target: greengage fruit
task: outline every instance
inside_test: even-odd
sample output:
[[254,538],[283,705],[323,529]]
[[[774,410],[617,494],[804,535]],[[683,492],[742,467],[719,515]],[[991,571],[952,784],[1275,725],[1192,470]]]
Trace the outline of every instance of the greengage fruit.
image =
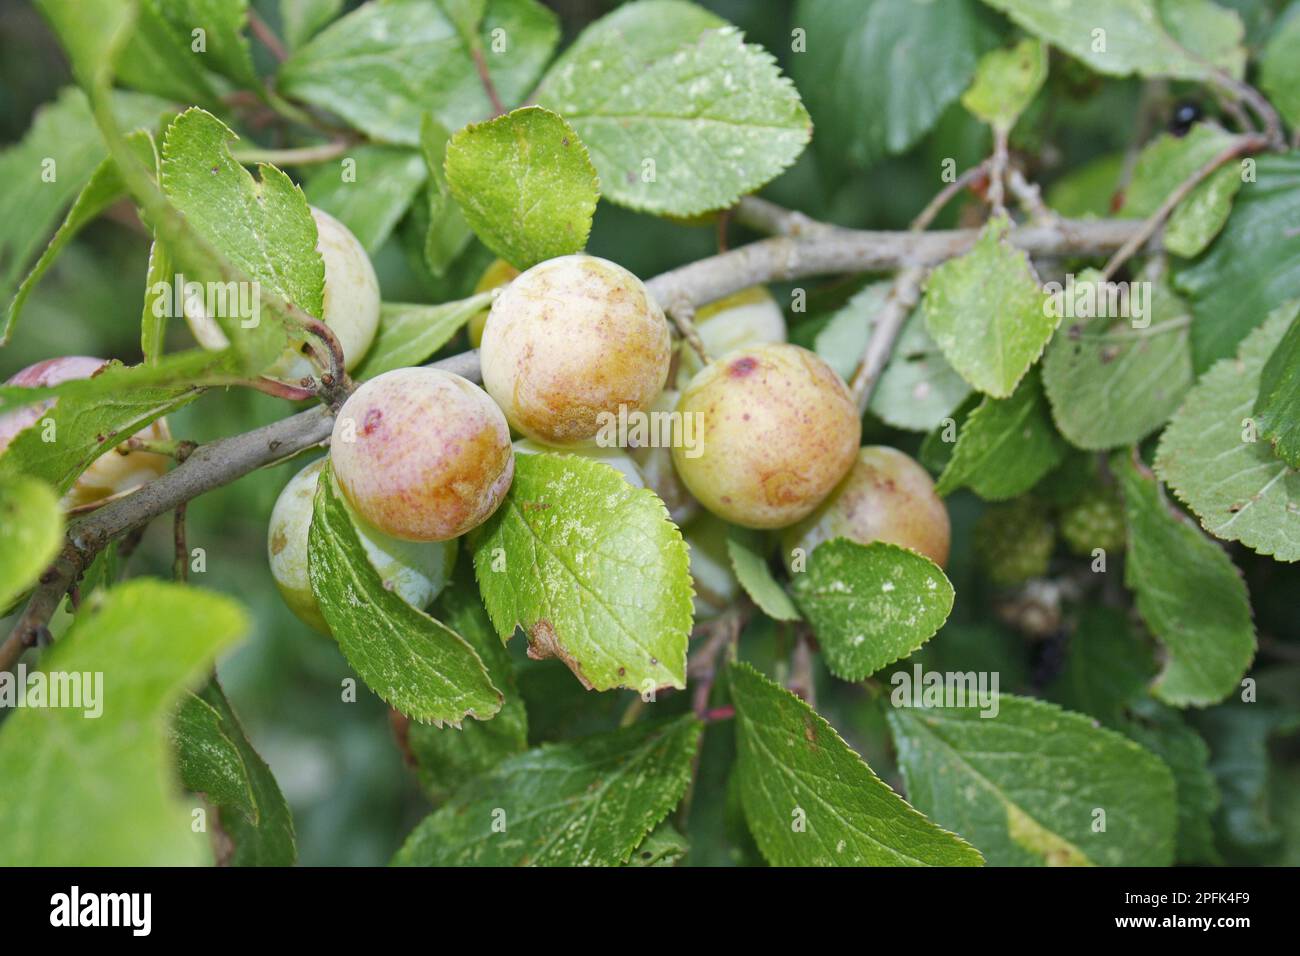
[[[286,604],[300,620],[322,633],[331,633],[311,588],[308,572],[308,541],[317,485],[326,459],[322,458],[301,469],[282,490],[273,508],[268,529],[268,558],[273,578]],[[458,547],[456,540],[441,542],[414,542],[398,540],[375,529],[354,513],[343,499],[365,552],[385,587],[416,608],[423,609],[429,606],[445,586],[453,569]]]
[[340,408],[330,443],[334,472],[342,494],[362,518],[383,533],[408,541],[440,541],[456,537],[478,526],[494,512],[508,491],[513,476],[514,462],[508,425],[500,410],[482,389],[460,376],[432,368],[403,368],[384,373],[362,384]]
[[[130,491],[160,476],[168,469],[169,457],[156,453],[136,450],[123,454],[112,448],[95,460],[79,477],[63,499],[64,508],[74,508]],[[31,388],[51,387],[72,380],[89,378],[107,364],[106,360],[88,356],[65,356],[45,360],[23,369],[10,378],[7,384]],[[0,417],[0,454],[6,449],[18,433],[35,424],[55,405],[57,400],[50,400],[20,408]],[[158,419],[132,437],[152,441],[170,440],[170,434],[165,419]]]
[[494,300],[485,329],[480,354],[484,386],[517,431],[546,445],[569,446],[587,443],[599,432],[604,413],[617,415],[621,407],[630,413],[649,407],[662,390],[667,377],[671,355],[670,333],[664,314],[637,277],[617,264],[588,255],[571,255],[544,261],[521,274]]
[[844,382],[821,358],[806,349],[788,344],[764,344],[733,351],[703,368],[682,394],[677,410],[685,416],[699,416],[701,440],[699,448],[673,447],[673,462],[688,490],[711,512],[732,523],[751,528],[783,528],[805,517],[829,494],[852,466],[858,450],[862,428],[857,407]]
[[[784,313],[770,292],[764,286],[753,286],[702,307],[695,312],[694,323],[707,353],[716,357],[747,346],[765,343],[781,343],[787,341],[787,329]],[[678,345],[680,357],[677,379],[679,386],[685,386],[703,365],[690,344],[682,342]]]
[[810,516],[782,533],[783,557],[789,567],[796,548],[806,557],[823,541],[843,536],[860,544],[882,541],[917,551],[942,567],[947,563],[950,541],[950,522],[944,503],[935,492],[933,480],[922,466],[906,454],[887,446],[870,446],[861,448],[851,469],[822,504]]
[[[321,253],[324,266],[323,310],[320,318],[333,332],[343,352],[345,368],[350,371],[360,362],[372,344],[378,329],[380,309],[380,291],[375,271],[363,246],[345,225],[323,210],[311,207],[318,234],[316,249]],[[186,303],[186,320],[199,345],[209,349],[223,349],[230,343],[216,320]],[[268,376],[294,382],[313,373],[313,367],[294,344],[265,372]]]

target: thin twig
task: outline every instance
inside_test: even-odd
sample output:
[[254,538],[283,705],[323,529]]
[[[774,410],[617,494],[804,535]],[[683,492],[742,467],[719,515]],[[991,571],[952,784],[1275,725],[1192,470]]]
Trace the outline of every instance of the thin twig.
[[994,216],[1005,216],[1005,182],[1008,163],[1008,131],[1004,126],[995,124],[993,128],[994,146],[989,169],[989,179],[988,200]]
[[1029,215],[1032,220],[1051,223],[1061,218],[1043,200],[1039,186],[1035,183],[1029,181],[1018,167],[1012,164],[1007,173],[1007,184],[1019,204]]
[[1235,142],[1204,164],[1170,193],[1153,214],[1144,221],[1138,231],[1115,252],[1107,263],[1102,274],[1104,281],[1110,281],[1122,265],[1152,237],[1180,203],[1201,183],[1225,163],[1245,153],[1259,150],[1268,147],[1268,139],[1261,135],[1237,137]]
[[173,529],[174,556],[173,565],[173,578],[179,582],[186,582],[188,578],[188,552],[186,540],[186,523],[187,503],[182,503],[174,510]]
[[756,196],[745,196],[731,211],[736,221],[760,233],[793,237],[800,237],[833,232],[836,227],[817,221],[796,210],[790,210]]
[[499,116],[505,113],[506,109],[499,95],[487,64],[481,45],[475,44],[472,50],[472,57],[482,85],[488,97],[494,111],[494,116]]
[[850,384],[850,388],[861,414],[866,411],[877,383],[889,359],[901,328],[919,300],[928,269],[924,267],[910,267],[898,273],[883,306],[877,314],[862,358]]
[[288,57],[288,52],[283,44],[270,27],[250,4],[248,11],[248,19],[250,30],[279,62],[284,62]]
[[910,225],[910,230],[916,232],[924,231],[953,197],[966,188],[980,176],[987,172],[991,164],[991,159],[986,159],[978,164],[969,168],[937,193]]
[[683,302],[669,308],[668,313],[682,338],[687,342],[696,353],[702,363],[708,365],[711,361],[694,321],[695,309],[691,304]]
[[235,150],[231,152],[237,162],[243,165],[270,164],[278,167],[307,165],[324,163],[344,155],[357,141],[355,137],[339,137],[323,143],[305,147],[282,149],[259,149]]

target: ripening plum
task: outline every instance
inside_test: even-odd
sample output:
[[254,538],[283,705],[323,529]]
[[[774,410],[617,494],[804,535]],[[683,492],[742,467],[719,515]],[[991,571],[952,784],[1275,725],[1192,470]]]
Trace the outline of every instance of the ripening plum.
[[[86,469],[63,498],[65,508],[75,508],[132,490],[162,475],[168,467],[169,458],[164,455],[138,450],[123,454],[114,449],[103,454]],[[72,380],[89,378],[108,363],[104,359],[82,356],[65,356],[39,362],[16,373],[6,384],[31,388],[50,387]],[[20,408],[0,417],[0,454],[6,449],[18,433],[39,422],[57,400],[50,400]],[[169,441],[170,435],[165,419],[159,419],[132,436],[151,441]]]
[[[753,286],[702,307],[695,313],[694,322],[705,350],[711,356],[719,356],[747,346],[765,343],[781,343],[787,341],[787,329],[784,313],[770,292],[764,286]],[[680,358],[676,382],[683,388],[703,365],[691,345],[682,342],[679,346]]]
[[632,486],[638,488],[646,487],[645,481],[637,465],[628,452],[620,448],[608,448],[593,446],[559,449],[541,444],[530,439],[518,439],[513,445],[515,455],[551,453],[570,454],[596,461],[614,468]]
[[485,389],[504,411],[513,428],[541,443],[563,447],[589,443],[601,428],[602,412],[617,415],[622,406],[629,413],[648,408],[663,389],[671,358],[670,334],[664,314],[637,277],[617,264],[588,255],[571,255],[544,261],[521,274],[494,300],[484,332],[480,355]]
[[950,524],[945,505],[936,493],[929,473],[908,455],[887,446],[869,446],[861,449],[850,471],[829,496],[811,515],[782,533],[783,557],[789,567],[796,547],[807,557],[821,543],[834,537],[844,537],[862,544],[880,540],[917,551],[943,568],[949,555]]
[[[373,266],[363,246],[345,225],[323,210],[310,207],[318,232],[317,247],[324,264],[324,282],[322,320],[333,332],[343,352],[345,368],[350,371],[360,362],[372,344],[378,329],[380,309],[380,290]],[[186,304],[186,321],[199,344],[208,349],[224,349],[230,342],[214,318]],[[296,381],[313,373],[313,366],[294,344],[265,372],[268,376],[289,381]]]
[[[508,284],[520,274],[518,269],[504,260],[498,258],[483,272],[473,290],[475,294],[486,292]],[[468,322],[467,333],[470,345],[474,348],[480,347],[490,308],[488,307],[475,314]]]
[[340,491],[361,517],[383,533],[408,541],[442,541],[461,535],[485,521],[501,503],[513,478],[514,462],[508,425],[499,408],[482,389],[457,374],[430,368],[404,368],[387,372],[362,384],[345,402],[335,421],[331,442],[333,466]]
[[[317,485],[326,459],[321,458],[299,471],[282,490],[272,511],[268,531],[268,558],[273,578],[286,604],[300,620],[322,633],[331,633],[311,588],[308,572],[308,540]],[[458,545],[455,540],[440,542],[413,542],[398,540],[375,529],[354,513],[344,500],[363,548],[385,587],[416,608],[423,609],[429,606],[446,585],[456,561]]]
[[698,448],[673,447],[673,461],[685,485],[704,507],[726,520],[745,527],[766,529],[786,527],[808,515],[847,473],[857,454],[861,431],[859,412],[843,380],[817,355],[797,345],[763,344],[735,351],[704,367],[682,394],[677,409],[685,416],[700,415],[702,440]]

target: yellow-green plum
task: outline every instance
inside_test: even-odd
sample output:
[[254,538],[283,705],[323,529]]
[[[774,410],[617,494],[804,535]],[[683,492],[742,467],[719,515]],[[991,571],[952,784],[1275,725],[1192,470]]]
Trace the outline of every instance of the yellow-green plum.
[[[673,521],[680,526],[690,521],[700,513],[699,503],[690,493],[678,475],[672,459],[671,446],[649,445],[629,449],[629,453],[643,476],[646,486],[655,492],[663,501]],[[680,396],[676,390],[665,390],[650,409],[651,414],[672,414],[676,409]],[[678,435],[685,438],[684,432]]]
[[686,486],[705,508],[733,524],[760,529],[783,528],[807,516],[831,491],[850,469],[859,448],[861,426],[858,410],[843,380],[816,354],[791,344],[762,344],[734,351],[704,367],[681,395],[677,410],[684,416],[698,416],[700,440],[698,448],[673,447],[673,462]]
[[645,481],[636,463],[628,453],[620,448],[606,448],[595,446],[588,446],[562,449],[544,445],[529,439],[518,439],[513,444],[515,455],[522,455],[548,453],[571,454],[608,465],[618,471],[625,480],[634,487],[639,488],[647,487]]
[[[300,620],[322,633],[331,633],[311,588],[308,573],[308,541],[314,501],[319,478],[326,460],[322,458],[301,469],[283,489],[273,508],[268,529],[268,558],[273,578],[286,604]],[[353,512],[344,500],[363,548],[386,589],[395,593],[409,604],[422,610],[429,606],[446,585],[456,560],[458,545],[456,540],[440,542],[414,542],[398,540],[375,529]]]
[[[163,474],[168,469],[169,457],[140,449],[123,454],[113,448],[99,457],[80,475],[62,501],[65,508],[75,508],[131,491]],[[90,378],[108,363],[104,359],[85,356],[63,356],[42,361],[21,370],[8,380],[9,385],[32,388],[52,387],[71,380]],[[58,400],[48,400],[17,409],[0,417],[0,454],[4,451],[20,432],[38,423]],[[163,441],[171,438],[165,419],[159,419],[132,436],[146,441]]]
[[[378,329],[380,309],[380,293],[377,276],[363,246],[345,225],[323,210],[311,207],[318,234],[317,247],[324,263],[324,288],[321,320],[332,330],[342,349],[346,369],[351,370],[360,362],[372,344]],[[185,311],[187,324],[201,346],[211,349],[225,348],[229,342],[216,320],[202,311],[198,306],[187,302]],[[299,342],[289,348],[266,372],[268,376],[294,382],[313,373],[313,365],[301,354]]]
[[484,332],[480,357],[485,388],[504,411],[511,425],[521,434],[548,445],[571,446],[590,443],[607,415],[617,415],[622,407],[629,413],[648,408],[663,389],[671,358],[670,332],[662,311],[636,276],[613,262],[584,254],[549,259],[523,272],[494,300]]
[[[518,269],[504,260],[498,258],[483,272],[473,290],[475,294],[486,292],[508,284],[520,274]],[[471,347],[476,348],[480,347],[490,308],[483,309],[472,317],[467,326],[467,334]]]
[[[764,286],[753,286],[702,307],[695,312],[694,322],[705,350],[710,356],[719,356],[747,346],[763,343],[779,343],[787,341],[787,328],[784,314],[772,294]],[[693,348],[683,342],[678,345],[680,356],[677,380],[680,386],[685,386],[703,365]]]
[[478,526],[496,510],[509,488],[513,476],[514,460],[508,425],[499,408],[482,389],[458,375],[431,368],[402,368],[385,373],[360,385],[338,412],[331,438],[331,455],[338,486],[356,513],[384,534],[410,541],[440,541],[456,537]]
[[696,619],[701,620],[716,616],[733,604],[740,593],[740,585],[733,572],[727,546],[727,525],[711,514],[705,513],[683,530],[683,537],[689,548],[690,572],[695,593],[694,606]]
[[844,537],[862,544],[883,541],[918,551],[943,568],[948,558],[950,541],[950,522],[944,503],[936,493],[929,473],[911,457],[893,448],[885,446],[869,446],[861,449],[850,471],[829,496],[811,515],[782,533],[783,557],[789,567],[798,548],[805,558],[821,543],[834,537]]

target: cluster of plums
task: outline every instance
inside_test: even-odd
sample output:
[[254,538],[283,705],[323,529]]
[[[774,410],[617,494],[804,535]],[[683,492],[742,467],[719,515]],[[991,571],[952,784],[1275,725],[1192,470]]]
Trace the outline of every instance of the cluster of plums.
[[[704,364],[687,345],[674,344],[664,313],[637,276],[611,261],[587,255],[570,255],[539,263],[522,273],[499,261],[483,275],[479,290],[499,289],[490,308],[469,323],[470,342],[480,348],[483,388],[449,371],[409,367],[382,374],[358,386],[337,414],[329,449],[334,478],[372,562],[386,586],[417,607],[426,607],[444,586],[456,556],[456,540],[491,517],[509,491],[517,455],[551,450],[591,457],[615,467],[631,484],[656,491],[691,546],[699,612],[718,611],[737,596],[724,545],[726,523],[757,529],[778,529],[786,561],[832,537],[887,541],[913,548],[943,565],[948,555],[948,517],[927,473],[908,456],[887,447],[860,448],[861,419],[844,381],[815,353],[787,342],[783,312],[765,288],[751,288],[698,311],[696,325],[712,361]],[[379,287],[366,253],[343,225],[314,209],[325,266],[325,322],[335,333],[352,368],[373,341],[379,313]],[[326,630],[307,577],[307,545],[314,495],[323,459],[297,473],[275,504],[268,533],[273,576],[290,608],[309,625]],[[701,425],[693,446],[610,448],[596,442],[606,416],[675,411]],[[197,339],[208,346],[221,345],[220,330],[204,316],[189,316]],[[300,354],[294,348],[272,369],[282,378],[298,375]],[[0,421],[1,442],[40,414],[27,409],[23,425]],[[16,376],[17,384],[51,384],[35,367]],[[121,470],[132,458],[113,451],[102,458]],[[95,465],[80,482],[103,484]],[[83,363],[75,374],[90,374],[92,360],[62,360]],[[130,480],[143,480],[143,464]]]

